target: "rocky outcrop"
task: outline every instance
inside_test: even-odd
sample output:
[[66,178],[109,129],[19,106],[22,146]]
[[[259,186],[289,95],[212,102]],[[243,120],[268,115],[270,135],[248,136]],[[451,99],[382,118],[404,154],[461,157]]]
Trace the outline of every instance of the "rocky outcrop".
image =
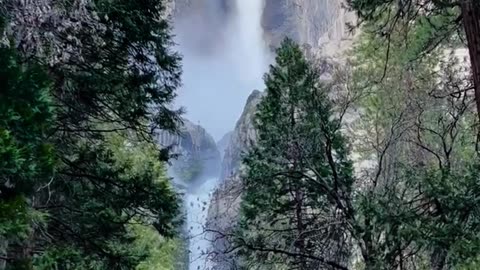
[[348,29],[347,24],[355,21],[355,15],[346,9],[344,0],[265,0],[265,6],[262,23],[267,40],[272,47],[276,47],[285,36],[292,38],[309,49],[315,54],[336,57],[340,55],[345,49],[349,47],[354,36]]
[[222,161],[225,153],[225,151],[229,145],[229,143],[233,133],[233,131],[231,131],[227,133],[217,142],[217,147],[220,153],[222,159]]
[[230,181],[239,171],[243,155],[250,147],[254,143],[256,134],[253,124],[253,117],[255,113],[257,105],[261,99],[262,92],[256,90],[251,93],[246,102],[244,109],[240,118],[237,122],[234,130],[231,135],[229,143],[225,150],[223,161],[222,161],[220,178],[222,182]]
[[224,254],[230,246],[226,238],[221,235],[231,233],[237,223],[242,191],[242,186],[240,177],[242,169],[241,163],[243,156],[250,148],[254,143],[256,139],[255,129],[253,124],[256,108],[262,97],[263,93],[255,89],[249,97],[246,103],[243,113],[238,121],[234,130],[231,134],[230,140],[226,149],[222,164],[221,173],[221,183],[217,190],[213,194],[208,214],[208,219],[207,228],[214,231],[212,239],[216,239],[213,245],[212,253],[216,265],[215,269],[232,269],[232,266],[235,262],[235,254]]
[[163,131],[158,132],[157,137],[157,141],[161,146],[170,148],[171,154],[175,157],[170,168],[172,175],[187,184],[195,180],[218,176],[220,160],[220,153],[212,136],[208,134],[204,128],[198,125],[194,124],[185,119],[183,124],[179,129],[178,133],[174,133]]

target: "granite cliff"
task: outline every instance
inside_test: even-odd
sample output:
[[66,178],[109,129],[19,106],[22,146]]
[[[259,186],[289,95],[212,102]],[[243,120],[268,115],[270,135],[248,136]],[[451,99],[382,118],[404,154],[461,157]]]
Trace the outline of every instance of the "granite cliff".
[[261,100],[263,93],[255,89],[251,94],[247,100],[244,110],[240,118],[237,122],[234,130],[231,134],[230,139],[223,158],[220,177],[220,185],[214,193],[209,207],[207,228],[212,231],[212,239],[215,239],[211,253],[215,255],[212,258],[216,264],[215,269],[231,269],[235,262],[235,258],[234,254],[224,254],[229,247],[229,243],[225,237],[218,237],[224,233],[229,234],[234,228],[238,219],[239,208],[241,200],[242,188],[240,176],[242,171],[241,161],[244,154],[255,143],[256,137],[255,129],[253,123],[254,115],[258,104]]
[[220,153],[217,148],[214,139],[205,129],[199,125],[194,124],[185,119],[183,124],[179,129],[178,133],[171,133],[162,131],[157,134],[157,141],[161,146],[171,148],[171,153],[175,158],[172,162],[170,169],[171,175],[185,184],[189,184],[195,181],[211,177],[216,177],[219,171],[220,157]]
[[325,52],[322,54],[334,55],[338,54],[340,48],[348,46],[348,42],[351,36],[347,27],[347,23],[353,22],[354,18],[353,14],[345,9],[343,0],[266,0],[265,3],[262,25],[265,31],[266,38],[271,45],[275,47],[286,36],[294,39],[301,44],[304,44],[316,51],[320,49]]

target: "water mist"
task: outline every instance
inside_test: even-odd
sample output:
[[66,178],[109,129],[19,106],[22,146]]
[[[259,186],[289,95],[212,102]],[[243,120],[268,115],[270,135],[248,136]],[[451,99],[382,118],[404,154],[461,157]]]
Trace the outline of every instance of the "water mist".
[[[183,86],[180,90],[177,100],[178,104],[185,107],[187,112],[185,116],[193,122],[201,125],[217,140],[233,128],[241,113],[246,99],[253,89],[263,89],[263,74],[266,70],[270,59],[270,55],[264,41],[261,20],[263,9],[263,0],[230,0],[235,2],[225,21],[208,19],[208,17],[221,17],[218,8],[212,7],[200,14],[194,15],[203,17],[198,19],[187,18],[175,23],[176,40],[179,45],[179,51],[184,55],[183,64]],[[202,0],[212,2],[219,2],[219,0]]]

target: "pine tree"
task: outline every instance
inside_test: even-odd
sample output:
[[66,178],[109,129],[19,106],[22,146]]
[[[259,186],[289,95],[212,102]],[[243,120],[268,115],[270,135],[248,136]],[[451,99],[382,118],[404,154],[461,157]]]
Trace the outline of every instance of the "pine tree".
[[53,104],[50,94],[50,81],[44,71],[36,64],[22,64],[14,49],[0,45],[0,203],[0,242],[2,246],[0,253],[3,258],[0,262],[0,266],[4,265],[3,261],[10,262],[14,269],[29,269],[31,262],[27,251],[34,223],[39,223],[42,219],[32,207],[32,195],[40,188],[48,183],[53,176],[55,160],[53,147],[46,139],[54,118]]
[[[6,34],[15,33],[11,48],[16,48],[22,62],[42,66],[51,81],[49,92],[56,117],[46,124],[45,137],[34,129],[44,128],[41,123],[35,123],[26,143],[42,141],[54,147],[55,172],[46,182],[36,177],[26,178],[25,184],[30,190],[24,194],[27,210],[36,209],[42,219],[29,231],[28,240],[20,243],[18,248],[9,245],[6,257],[8,267],[16,268],[14,262],[18,256],[27,258],[28,264],[25,268],[46,269],[134,269],[148,254],[135,248],[136,236],[131,230],[132,223],[153,228],[163,237],[175,236],[179,209],[178,198],[166,176],[158,173],[169,154],[155,145],[152,134],[155,129],[175,130],[180,114],[170,106],[180,79],[179,55],[169,49],[172,44],[169,25],[164,13],[167,1],[148,0],[42,1],[29,1],[5,0],[0,7],[0,16],[8,20]],[[16,109],[34,109],[32,115],[49,115],[37,109],[36,100],[24,100],[17,96],[2,97],[1,103],[20,105],[12,109],[6,106],[5,111],[7,115]],[[132,152],[128,158],[118,155],[119,151],[134,148],[138,144],[147,144],[150,148]],[[40,96],[43,77],[30,82],[38,88],[32,88],[29,98]],[[13,86],[22,85],[24,77],[8,75]],[[110,137],[121,136],[126,139],[119,144],[112,144]],[[137,158],[147,154],[148,158],[138,165]],[[8,122],[14,127],[21,127],[22,122]],[[19,89],[12,88],[10,95],[21,93]],[[39,22],[33,28],[30,20]],[[23,169],[11,175],[22,175]],[[29,115],[21,115],[22,119],[29,119]],[[35,162],[29,162],[28,166],[35,167]],[[8,62],[0,68],[9,67]]]
[[243,247],[244,263],[248,269],[250,263],[259,264],[266,269],[279,269],[284,266],[288,269],[317,269],[321,266],[342,269],[343,260],[348,256],[347,248],[344,244],[345,233],[340,225],[350,213],[338,206],[347,204],[350,200],[352,183],[352,167],[347,157],[346,145],[339,131],[339,122],[334,119],[326,90],[319,79],[319,74],[305,58],[300,48],[291,39],[286,39],[277,51],[276,63],[265,77],[266,95],[259,104],[255,124],[259,140],[245,158],[246,173],[243,178],[245,190],[242,206],[242,224],[236,242]]

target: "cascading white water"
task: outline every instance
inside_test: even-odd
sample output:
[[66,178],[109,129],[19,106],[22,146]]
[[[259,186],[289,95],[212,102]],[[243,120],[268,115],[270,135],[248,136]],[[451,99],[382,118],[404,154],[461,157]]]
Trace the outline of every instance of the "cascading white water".
[[209,248],[211,242],[208,238],[208,234],[205,233],[208,209],[211,196],[217,183],[217,179],[211,178],[206,180],[203,184],[190,191],[186,194],[185,202],[187,210],[187,217],[186,221],[189,238],[189,270],[207,270],[211,268],[211,264],[208,259]]
[[264,0],[235,0],[236,4],[236,11],[234,15],[234,19],[230,31],[231,35],[230,38],[231,46],[234,50],[233,53],[236,72],[241,76],[240,79],[249,84],[252,88],[246,90],[250,93],[255,88],[262,88],[263,84],[262,76],[265,71],[269,61],[269,55],[263,36],[263,30],[261,26],[261,22],[264,4]]
[[[228,24],[219,26],[222,31],[214,31],[217,35],[211,49],[191,44],[191,36],[211,29],[198,29],[198,21],[192,22],[188,19],[179,22],[176,31],[180,51],[183,55],[183,80],[184,86],[179,93],[178,102],[187,109],[187,118],[200,124],[217,139],[232,129],[241,113],[247,97],[255,89],[263,89],[263,82],[262,77],[271,58],[263,39],[263,30],[261,26],[261,19],[264,5],[263,0],[235,0],[235,10],[230,19]],[[204,270],[211,269],[212,265],[208,258],[208,251],[211,243],[204,232],[211,195],[218,183],[218,179],[210,178],[199,181],[188,188],[185,200],[187,215],[186,225],[189,233],[189,270]]]

